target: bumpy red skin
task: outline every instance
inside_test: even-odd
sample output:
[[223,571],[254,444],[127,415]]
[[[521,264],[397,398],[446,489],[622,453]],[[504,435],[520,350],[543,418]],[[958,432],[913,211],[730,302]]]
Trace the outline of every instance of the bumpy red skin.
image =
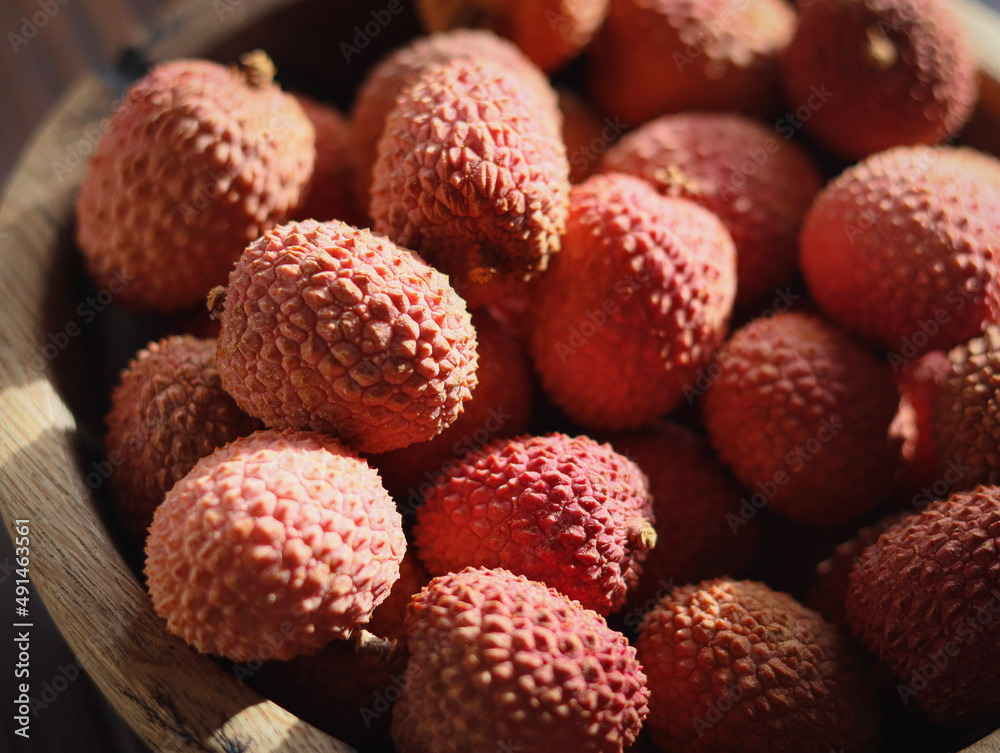
[[665,422],[645,432],[611,437],[612,446],[639,466],[649,478],[649,489],[654,501],[653,506],[657,544],[645,557],[638,585],[628,593],[629,607],[645,607],[640,611],[628,612],[634,621],[677,585],[721,575],[739,575],[749,564],[757,548],[759,533],[756,521],[734,528],[728,517],[737,513],[742,491],[727,469],[715,456],[707,442],[682,426]]
[[735,333],[717,355],[718,375],[703,397],[703,418],[713,445],[744,486],[763,496],[770,510],[806,525],[832,527],[865,515],[892,487],[894,475],[901,464],[902,439],[889,433],[900,401],[889,365],[824,320],[812,316],[786,313],[755,321]]
[[235,441],[198,462],[192,471],[174,486],[156,512],[147,543],[145,572],[156,612],[167,621],[167,627],[201,652],[224,656],[238,662],[260,659],[265,645],[276,660],[314,653],[333,639],[349,637],[355,627],[369,620],[373,609],[386,598],[397,577],[406,546],[399,514],[375,471],[331,437],[290,430],[265,430]]
[[398,499],[414,509],[423,498],[419,488],[435,481],[447,463],[493,439],[519,435],[527,429],[531,416],[534,387],[530,364],[523,346],[509,334],[505,326],[481,311],[471,318],[477,335],[478,366],[477,371],[478,384],[472,393],[472,397],[454,423],[432,439],[384,454],[369,457],[369,461],[378,469],[386,486]]
[[1000,183],[987,177],[988,165],[997,161],[961,148],[899,147],[873,156],[845,171],[822,190],[806,217],[801,234],[800,265],[813,298],[834,321],[891,351],[890,361],[897,362],[931,350],[950,348],[975,336],[1000,318],[1000,262],[996,239],[1000,233]]
[[770,117],[781,103],[778,58],[794,35],[795,12],[785,0],[760,0],[749,4],[740,0],[612,0],[606,21],[587,51],[590,64],[589,90],[595,101],[609,115],[618,115],[632,128],[667,112],[686,110],[725,110]]
[[246,245],[268,228],[286,219],[312,173],[315,158],[314,129],[295,99],[271,84],[251,88],[237,72],[209,61],[181,60],[159,65],[132,87],[114,114],[90,161],[77,203],[77,240],[95,285],[113,291],[116,301],[138,309],[166,312],[200,304],[213,286],[222,283]]
[[607,152],[601,166],[601,172],[622,172],[646,179],[664,195],[690,199],[721,217],[737,248],[737,307],[775,299],[776,289],[788,282],[798,265],[798,234],[804,217],[824,181],[809,154],[778,131],[739,115],[717,113],[687,113],[660,117],[625,136]]
[[470,566],[507,569],[545,583],[603,615],[622,607],[628,585],[626,576],[641,557],[639,534],[651,524],[650,499],[646,478],[637,466],[588,438],[550,435],[493,441],[446,470],[443,476],[425,496],[425,504],[416,511],[415,543],[419,555],[431,573],[442,574]]
[[998,383],[1000,371],[1000,327],[990,326],[983,335],[953,349],[947,355],[948,367],[934,400],[931,428],[934,447],[942,461],[956,478],[950,480],[957,489],[969,489],[980,483],[997,484],[1000,480],[1000,390]]
[[828,753],[832,750],[848,753],[874,753],[878,748],[878,704],[858,664],[832,626],[785,594],[777,592],[760,583],[717,580],[677,588],[646,616],[635,647],[646,671],[651,697],[648,727],[661,750],[706,753],[737,750],[747,753]]
[[550,72],[562,67],[585,47],[604,20],[610,0],[418,0],[417,9],[425,28],[435,33],[461,26],[473,26],[486,27],[511,40],[542,70]]
[[381,238],[338,221],[323,223],[307,221],[277,227],[249,247],[234,268],[226,291],[217,356],[223,386],[247,412],[274,428],[299,428],[337,435],[362,452],[384,452],[431,438],[455,420],[476,384],[476,337],[464,304],[441,274],[427,266],[418,256]]
[[121,380],[112,392],[105,448],[108,461],[114,468],[110,481],[119,518],[133,542],[142,546],[155,510],[171,487],[191,470],[197,461],[229,442],[263,427],[261,423],[245,414],[222,387],[215,360],[216,342],[185,336],[168,338],[147,344],[121,373]]
[[808,110],[808,117],[799,118],[807,132],[829,150],[852,161],[901,144],[937,144],[958,131],[971,115],[977,97],[976,64],[972,49],[963,38],[959,24],[946,4],[935,0],[805,0],[798,4],[799,22],[796,34],[781,60],[783,86],[791,111]]
[[316,159],[313,173],[298,205],[292,213],[291,220],[313,219],[319,221],[337,219],[359,227],[366,225],[367,209],[361,210],[354,196],[350,153],[351,147],[351,134],[349,120],[335,108],[300,94],[295,96],[316,131]]
[[393,712],[392,736],[400,753],[496,753],[498,745],[531,753],[543,751],[576,751],[591,753],[621,753],[632,744],[648,712],[648,694],[642,668],[623,635],[611,630],[601,617],[552,589],[503,570],[470,569],[436,578],[410,604],[406,624],[411,657],[401,697]]
[[966,727],[994,719],[1000,712],[1000,696],[996,691],[1000,676],[1000,488],[993,486],[954,494],[947,500],[935,501],[922,513],[904,518],[867,549],[851,574],[846,610],[854,635],[893,672],[905,701],[913,700],[935,723]]
[[807,604],[821,613],[824,618],[839,628],[848,630],[846,603],[851,571],[860,558],[866,548],[875,543],[881,535],[903,519],[911,510],[894,513],[869,526],[862,527],[853,538],[838,545],[828,558],[816,565],[816,577],[807,594]]
[[724,339],[735,294],[736,250],[720,219],[690,201],[660,196],[648,183],[632,176],[612,174],[593,177],[572,190],[570,216],[561,251],[537,287],[530,350],[545,391],[566,414],[588,428],[613,431],[639,428],[678,406],[685,390]]
[[[390,743],[389,721],[392,701],[396,700],[405,674],[405,652],[401,652],[388,662],[373,654],[356,650],[353,642],[333,641],[313,656],[300,656],[287,661],[269,661],[248,679],[254,689],[309,723],[356,747],[365,750]],[[380,637],[399,641],[405,647],[406,638],[404,622],[408,603],[429,581],[430,577],[412,554],[407,552],[400,565],[400,574],[389,595],[374,611],[364,629]]]
[[424,69],[456,59],[492,60],[532,81],[532,85],[540,95],[556,100],[546,77],[511,43],[488,31],[460,29],[451,32],[422,37],[388,55],[371,70],[358,90],[352,112],[351,147],[356,196],[367,213],[370,204],[372,172],[378,157],[378,143],[384,130],[386,121],[401,91],[413,82]]
[[896,374],[896,379],[901,398],[900,412],[895,420],[906,425],[902,430],[907,439],[903,449],[906,465],[904,471],[904,489],[910,493],[942,481],[948,468],[933,445],[932,432],[932,407],[950,369],[950,363],[944,351],[931,351],[923,356],[902,366]]
[[497,62],[460,60],[427,68],[399,94],[379,144],[379,158],[373,170],[371,213],[376,231],[415,251],[449,276],[456,289],[473,307],[496,302],[548,266],[550,255],[558,252],[568,210],[569,168],[560,130],[560,115],[552,97],[538,94],[530,79]]

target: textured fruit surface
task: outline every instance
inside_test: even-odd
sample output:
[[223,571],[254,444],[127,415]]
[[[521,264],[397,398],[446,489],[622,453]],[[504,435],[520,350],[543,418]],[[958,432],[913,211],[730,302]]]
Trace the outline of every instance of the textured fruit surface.
[[433,574],[451,573],[469,565],[505,569],[545,583],[603,615],[622,607],[627,587],[634,584],[651,532],[651,503],[646,479],[639,468],[622,456],[586,437],[555,435],[497,440],[463,457],[426,493],[424,505],[417,510],[415,542],[419,556]]
[[531,416],[534,389],[530,364],[523,347],[501,324],[484,312],[478,312],[471,318],[477,335],[478,368],[476,372],[478,383],[472,393],[472,397],[454,423],[432,439],[381,455],[369,457],[369,461],[379,470],[386,486],[401,502],[405,500],[408,508],[413,510],[422,500],[420,488],[436,480],[448,464],[468,452],[479,448],[492,439],[519,435],[526,430]]
[[980,483],[996,484],[1000,479],[1000,327],[990,326],[983,335],[953,349],[947,354],[948,370],[934,399],[931,428],[934,445],[941,459],[959,477],[954,481],[956,488],[968,489]]
[[716,356],[718,374],[703,397],[703,417],[713,445],[743,484],[757,495],[750,500],[800,523],[831,528],[866,514],[890,489],[901,460],[902,441],[889,432],[900,401],[889,365],[820,318],[787,312],[755,321],[735,333]]
[[760,583],[722,579],[677,588],[646,615],[636,645],[639,658],[646,670],[651,697],[648,725],[654,740],[665,751],[729,751],[793,753],[872,752],[878,749],[878,717],[876,697],[865,683],[863,672],[834,628],[786,594],[774,591]]
[[226,292],[217,357],[223,385],[246,411],[274,428],[293,427],[337,435],[362,452],[384,452],[429,439],[455,420],[476,384],[476,336],[463,300],[452,290],[445,277],[425,264],[418,256],[380,237],[337,221],[322,223],[307,221],[277,227],[249,246],[232,272]]
[[599,753],[622,753],[634,740],[646,715],[648,698],[643,671],[625,637],[611,630],[600,616],[546,586],[500,570],[470,569],[436,578],[410,604],[406,624],[411,657],[401,697],[393,713],[392,736],[400,753],[495,753],[499,749],[530,751],[585,751]]
[[352,113],[352,152],[356,196],[366,211],[370,205],[372,172],[378,156],[378,143],[384,130],[386,121],[401,91],[415,80],[425,68],[458,59],[476,60],[487,59],[514,71],[527,80],[540,96],[555,97],[546,77],[511,43],[488,31],[459,29],[454,31],[422,37],[388,55],[372,69],[358,90]]
[[[198,462],[192,471],[174,486],[156,512],[147,543],[146,575],[154,606],[170,630],[201,651],[243,662],[259,657],[263,646],[272,650],[275,660],[314,653],[335,638],[346,638],[360,624],[368,621],[374,608],[386,598],[397,577],[406,546],[399,515],[375,471],[331,437],[290,430],[265,430],[235,441]],[[274,636],[285,636],[276,646]]]
[[836,546],[832,554],[816,566],[816,578],[809,588],[807,603],[822,614],[824,618],[839,628],[848,629],[846,606],[846,601],[851,571],[867,547],[875,543],[881,535],[898,523],[911,510],[892,514],[882,518],[874,524],[862,527],[852,538]]
[[799,20],[797,32],[781,61],[785,92],[791,109],[810,113],[802,120],[805,129],[827,148],[845,158],[855,159],[899,145],[940,143],[959,130],[972,113],[977,96],[976,65],[972,50],[966,43],[947,3],[936,0],[805,0],[798,4]]
[[653,501],[657,545],[646,555],[638,584],[628,595],[629,604],[641,606],[661,598],[675,586],[721,575],[739,575],[749,564],[756,550],[760,534],[755,521],[734,527],[730,517],[738,514],[741,489],[729,472],[715,456],[707,442],[688,429],[677,424],[665,422],[645,432],[611,437],[613,447],[638,465],[648,478]]
[[106,455],[114,469],[110,479],[119,518],[134,543],[143,544],[155,509],[162,502],[167,491],[193,468],[196,462],[231,441],[262,427],[260,423],[246,415],[222,387],[215,359],[216,342],[184,335],[150,343],[129,362],[111,396],[111,408],[107,416],[108,433],[105,440]]
[[537,94],[531,79],[495,61],[456,60],[424,69],[411,84],[402,90],[387,120],[373,173],[371,211],[375,230],[418,253],[449,276],[458,291],[473,306],[496,301],[548,265],[550,255],[558,251],[565,226],[569,192],[568,163],[560,130],[561,120],[553,97]]
[[949,499],[935,502],[918,515],[909,516],[881,536],[875,544],[866,550],[852,573],[847,602],[848,617],[854,633],[895,675],[901,697],[918,705],[934,722],[959,726],[988,721],[1000,713],[1000,696],[996,691],[1000,676],[1000,488],[991,486],[952,495]]
[[607,11],[610,0],[417,0],[417,10],[426,29],[433,32],[445,31],[460,26],[486,27],[511,40],[542,70],[551,71],[560,68],[583,49],[600,26]]
[[284,220],[296,203],[314,168],[314,129],[295,99],[254,73],[241,73],[208,61],[182,60],[161,64],[129,89],[89,162],[77,203],[77,239],[95,286],[113,291],[117,301],[136,308],[168,312],[202,303],[213,285],[221,284],[246,245],[270,227]]
[[961,148],[898,147],[875,155],[850,168],[824,188],[807,214],[801,234],[800,262],[809,290],[819,305],[837,323],[892,351],[890,358],[908,358],[928,350],[950,348],[977,335],[1000,318],[1000,250],[997,243],[1000,232],[1000,162]]
[[[377,655],[357,650],[353,642],[333,641],[313,656],[299,656],[287,661],[267,661],[251,679],[254,689],[309,723],[362,750],[370,750],[390,742],[389,726],[392,702],[397,699],[405,673],[406,662],[401,654],[387,662]],[[429,576],[408,551],[400,565],[400,574],[389,595],[373,612],[371,620],[363,628],[380,637],[405,642],[405,613],[411,598],[429,582]]]
[[778,58],[793,37],[795,26],[795,11],[783,0],[612,0],[607,19],[588,50],[590,69],[589,89],[595,100],[608,115],[617,115],[633,127],[667,112],[696,109],[738,111],[763,116],[772,114],[780,100]]
[[359,227],[364,225],[367,209],[360,211],[354,195],[350,153],[351,145],[350,124],[346,117],[333,107],[300,94],[295,97],[315,129],[316,137],[315,143],[316,155],[314,170],[298,205],[292,213],[291,219],[325,221],[337,219]]
[[737,305],[745,305],[775,297],[776,289],[788,282],[798,265],[798,233],[804,217],[824,181],[808,153],[777,130],[738,115],[718,113],[687,113],[661,117],[624,136],[606,155],[600,168],[604,172],[622,172],[646,179],[664,195],[690,199],[719,216],[731,234],[737,250]]
[[660,196],[647,182],[627,175],[596,175],[572,190],[570,216],[561,252],[534,292],[536,298],[530,349],[543,386],[553,401],[569,416],[588,428],[614,430],[639,428],[680,404],[686,388],[724,339],[735,294],[736,253],[731,238],[718,218],[690,201]]

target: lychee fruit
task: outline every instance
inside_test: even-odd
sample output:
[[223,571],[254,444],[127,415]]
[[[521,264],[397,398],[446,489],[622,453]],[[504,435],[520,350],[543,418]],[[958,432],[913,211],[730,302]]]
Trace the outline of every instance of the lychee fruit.
[[936,0],[804,0],[798,4],[799,26],[781,61],[785,94],[791,107],[809,116],[799,118],[807,132],[832,152],[852,161],[898,145],[940,143],[956,133],[971,115],[977,96],[977,68],[974,55],[947,3]]
[[360,209],[354,195],[350,152],[351,148],[350,124],[347,118],[335,108],[298,93],[296,98],[315,129],[316,137],[315,143],[316,155],[314,171],[303,191],[303,195],[291,218],[295,220],[312,219],[322,221],[337,219],[358,226],[364,226],[368,208]]
[[929,505],[922,513],[909,516],[880,536],[875,544],[867,548],[851,574],[846,609],[854,635],[892,671],[898,683],[897,688],[904,702],[914,701],[934,723],[967,726],[995,719],[1000,712],[1000,695],[996,694],[1000,673],[1000,487],[980,487],[970,492],[959,492]]
[[146,576],[156,612],[167,621],[167,628],[200,651],[242,662],[259,657],[262,646],[272,648],[275,660],[314,653],[333,639],[350,637],[356,627],[370,620],[373,609],[385,599],[397,578],[406,546],[399,514],[375,471],[334,438],[292,430],[264,430],[238,439],[198,462],[192,471],[172,488],[155,514],[146,546]]
[[771,296],[791,278],[798,265],[798,235],[804,216],[823,184],[822,176],[807,152],[778,131],[742,116],[728,113],[688,113],[659,117],[625,136],[604,155],[602,172],[622,172],[646,179],[664,195],[692,200],[719,216],[729,231],[737,248],[737,305],[749,305]]
[[435,481],[446,464],[496,438],[520,435],[527,429],[531,416],[534,388],[530,364],[523,346],[508,332],[506,327],[481,310],[472,316],[472,322],[476,331],[478,360],[477,375],[478,384],[456,421],[431,440],[415,443],[401,449],[367,458],[379,471],[387,488],[403,502],[414,509],[423,500],[419,489]]
[[272,428],[292,427],[337,435],[361,452],[384,452],[433,437],[456,419],[476,384],[476,336],[464,303],[442,275],[425,264],[417,255],[371,233],[339,222],[306,221],[277,227],[249,246],[234,268],[222,302],[214,300],[223,321],[217,356],[223,385],[242,408]]
[[119,519],[133,542],[142,545],[155,510],[171,487],[191,470],[197,461],[231,441],[263,427],[260,422],[246,415],[222,386],[215,358],[216,340],[174,336],[150,343],[135,356],[121,373],[119,384],[112,391],[105,445],[107,461],[113,469],[110,482]]
[[736,332],[720,350],[712,367],[706,371],[707,389],[703,398],[703,418],[712,443],[743,485],[753,491],[752,503],[809,526],[834,527],[861,517],[892,489],[894,476],[901,463],[901,439],[889,433],[899,405],[899,396],[888,364],[819,317],[786,312],[756,320]]
[[627,586],[635,584],[644,552],[655,543],[648,486],[642,471],[627,459],[588,438],[554,435],[495,440],[453,464],[426,494],[424,506],[418,508],[414,538],[418,554],[431,573],[438,575],[472,566],[503,568],[547,584],[598,613],[607,614],[623,606]]
[[621,753],[633,743],[647,714],[648,693],[642,668],[624,636],[610,629],[600,616],[544,585],[503,570],[469,569],[435,578],[409,605],[406,624],[410,657],[401,695],[393,713],[392,736],[400,753],[494,753],[499,749],[530,751],[574,751],[598,753]]
[[[358,648],[354,642],[333,641],[313,656],[296,656],[288,661],[268,661],[250,677],[254,689],[293,713],[304,721],[326,731],[351,745],[367,750],[390,743],[389,723],[392,703],[397,700],[405,677],[406,667],[405,651],[399,649],[389,659]],[[430,577],[409,550],[399,566],[399,577],[386,599],[374,611],[364,630],[405,648],[406,636],[404,624],[407,606],[411,600],[429,581]]]
[[612,446],[639,466],[649,479],[649,490],[652,495],[657,545],[645,556],[638,585],[628,593],[629,605],[647,605],[642,613],[678,585],[721,575],[738,575],[748,567],[757,547],[759,532],[755,521],[735,523],[742,491],[726,467],[716,458],[707,441],[679,424],[664,422],[641,433],[615,435],[611,439]]
[[459,29],[454,31],[421,37],[391,53],[372,68],[358,90],[352,112],[351,138],[355,193],[366,213],[370,205],[372,173],[378,157],[378,143],[385,128],[386,121],[401,91],[413,82],[424,69],[457,59],[490,60],[518,73],[523,78],[529,81],[539,95],[555,100],[555,96],[545,76],[523,54],[515,45],[489,31]]
[[594,176],[572,189],[570,216],[561,251],[535,290],[531,352],[543,386],[553,402],[571,418],[588,428],[612,431],[639,428],[676,407],[725,336],[736,288],[736,252],[729,233],[715,215],[687,200],[660,196],[649,183],[631,176],[610,174]]
[[779,753],[874,753],[878,748],[878,704],[859,663],[833,626],[786,594],[774,591],[761,583],[721,579],[676,588],[645,616],[635,647],[649,679],[650,713],[647,726],[661,750],[694,753],[733,751]]
[[806,217],[801,234],[800,263],[808,288],[817,303],[834,321],[891,351],[889,358],[894,363],[934,349],[950,348],[981,333],[987,325],[1000,320],[1000,181],[1000,162],[962,148],[900,147],[874,155],[848,169],[820,192]]
[[791,40],[795,29],[795,10],[783,0],[612,0],[606,21],[588,49],[590,94],[608,115],[618,115],[632,128],[665,113],[686,110],[724,110],[766,116],[776,110],[781,100],[778,59]]
[[[907,439],[903,449],[905,464],[904,473],[904,488],[908,493],[940,483],[948,469],[933,445],[932,428],[933,405],[950,370],[950,363],[945,351],[930,351],[919,358],[898,366],[896,380],[901,399],[900,408],[896,421],[908,424],[903,431]],[[946,487],[937,496],[945,496]]]
[[850,539],[838,545],[828,557],[816,566],[815,579],[808,590],[807,603],[822,614],[825,619],[840,629],[848,629],[846,606],[846,601],[850,580],[850,573],[867,547],[875,543],[881,535],[899,522],[909,511],[902,511],[885,516],[874,523],[863,527]]
[[432,32],[442,32],[458,27],[488,28],[511,40],[542,70],[553,71],[562,67],[587,45],[603,21],[607,12],[609,0],[490,0],[417,0],[417,10],[425,28]]
[[948,367],[932,404],[931,431],[933,442],[941,463],[951,472],[953,485],[958,489],[969,489],[980,483],[997,484],[1000,480],[1000,326],[989,326],[983,336],[951,349],[947,355]]
[[250,55],[241,71],[203,60],[179,60],[159,65],[129,89],[89,162],[77,203],[77,239],[95,286],[114,290],[117,301],[135,308],[165,312],[190,307],[203,301],[210,289],[223,281],[247,244],[280,221],[295,207],[312,173],[315,159],[314,128],[295,99],[270,82],[274,71],[266,57]]
[[625,129],[620,119],[608,118],[604,120],[586,99],[569,89],[559,89],[559,106],[563,121],[562,132],[570,165],[570,182],[574,184],[581,183],[593,174],[598,166],[599,159]]
[[376,231],[421,254],[427,261],[446,274],[471,307],[493,303],[547,267],[550,256],[558,251],[568,209],[569,168],[560,130],[560,115],[552,97],[537,95],[530,79],[494,61],[460,59],[425,69],[399,94],[379,144],[379,158],[373,170],[371,212]]

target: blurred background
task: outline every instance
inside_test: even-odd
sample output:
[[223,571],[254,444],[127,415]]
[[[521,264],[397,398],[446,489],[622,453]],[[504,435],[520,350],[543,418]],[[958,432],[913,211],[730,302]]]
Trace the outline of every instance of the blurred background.
[[[20,152],[36,127],[75,79],[89,71],[108,70],[121,59],[123,49],[142,40],[171,7],[190,0],[0,0],[0,185],[5,184]],[[52,624],[36,616],[32,648],[32,690],[40,695],[28,742],[14,735],[7,711],[13,679],[5,669],[13,666],[13,631],[7,618],[14,596],[13,552],[5,526],[0,526],[0,631],[0,696],[5,710],[0,719],[0,751],[26,751],[50,753],[143,753],[147,750],[116,715],[84,673]],[[341,0],[346,17],[365,4],[353,0]],[[33,594],[32,609],[41,612],[41,600]],[[982,0],[1000,12],[1000,0]],[[223,1],[238,5],[240,0],[202,0],[207,4]]]
[[115,61],[123,48],[137,41],[167,8],[176,4],[177,0],[0,0],[0,160],[0,181],[5,181],[16,157],[33,130],[63,91],[82,73],[109,65]]

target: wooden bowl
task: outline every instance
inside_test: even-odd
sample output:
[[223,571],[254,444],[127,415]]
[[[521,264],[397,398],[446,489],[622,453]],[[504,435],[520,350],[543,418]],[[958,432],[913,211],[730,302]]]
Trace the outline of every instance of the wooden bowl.
[[[149,63],[179,57],[213,55],[230,60],[243,50],[262,45],[276,58],[285,81],[309,89],[308,71],[327,70],[325,89],[344,96],[344,104],[369,63],[414,32],[411,3],[356,56],[329,40],[351,40],[352,30],[376,4],[300,0],[195,0],[178,8],[142,47],[128,51],[112,75],[86,77],[55,108],[25,151],[0,201],[0,298],[7,313],[0,344],[0,511],[12,532],[18,520],[30,521],[30,577],[68,644],[105,695],[140,736],[155,750],[317,753],[354,750],[251,691],[221,665],[167,633],[127,557],[120,552],[105,514],[107,495],[104,480],[113,469],[102,463],[98,440],[107,391],[120,365],[146,341],[140,317],[122,315],[87,284],[72,243],[73,202],[83,174],[83,163],[123,87]],[[1000,17],[972,0],[953,0],[978,48],[983,73],[979,108],[965,132],[965,141],[1000,156]],[[1000,729],[964,749],[970,753],[1000,753]],[[341,35],[331,34],[329,24],[339,24]]]

